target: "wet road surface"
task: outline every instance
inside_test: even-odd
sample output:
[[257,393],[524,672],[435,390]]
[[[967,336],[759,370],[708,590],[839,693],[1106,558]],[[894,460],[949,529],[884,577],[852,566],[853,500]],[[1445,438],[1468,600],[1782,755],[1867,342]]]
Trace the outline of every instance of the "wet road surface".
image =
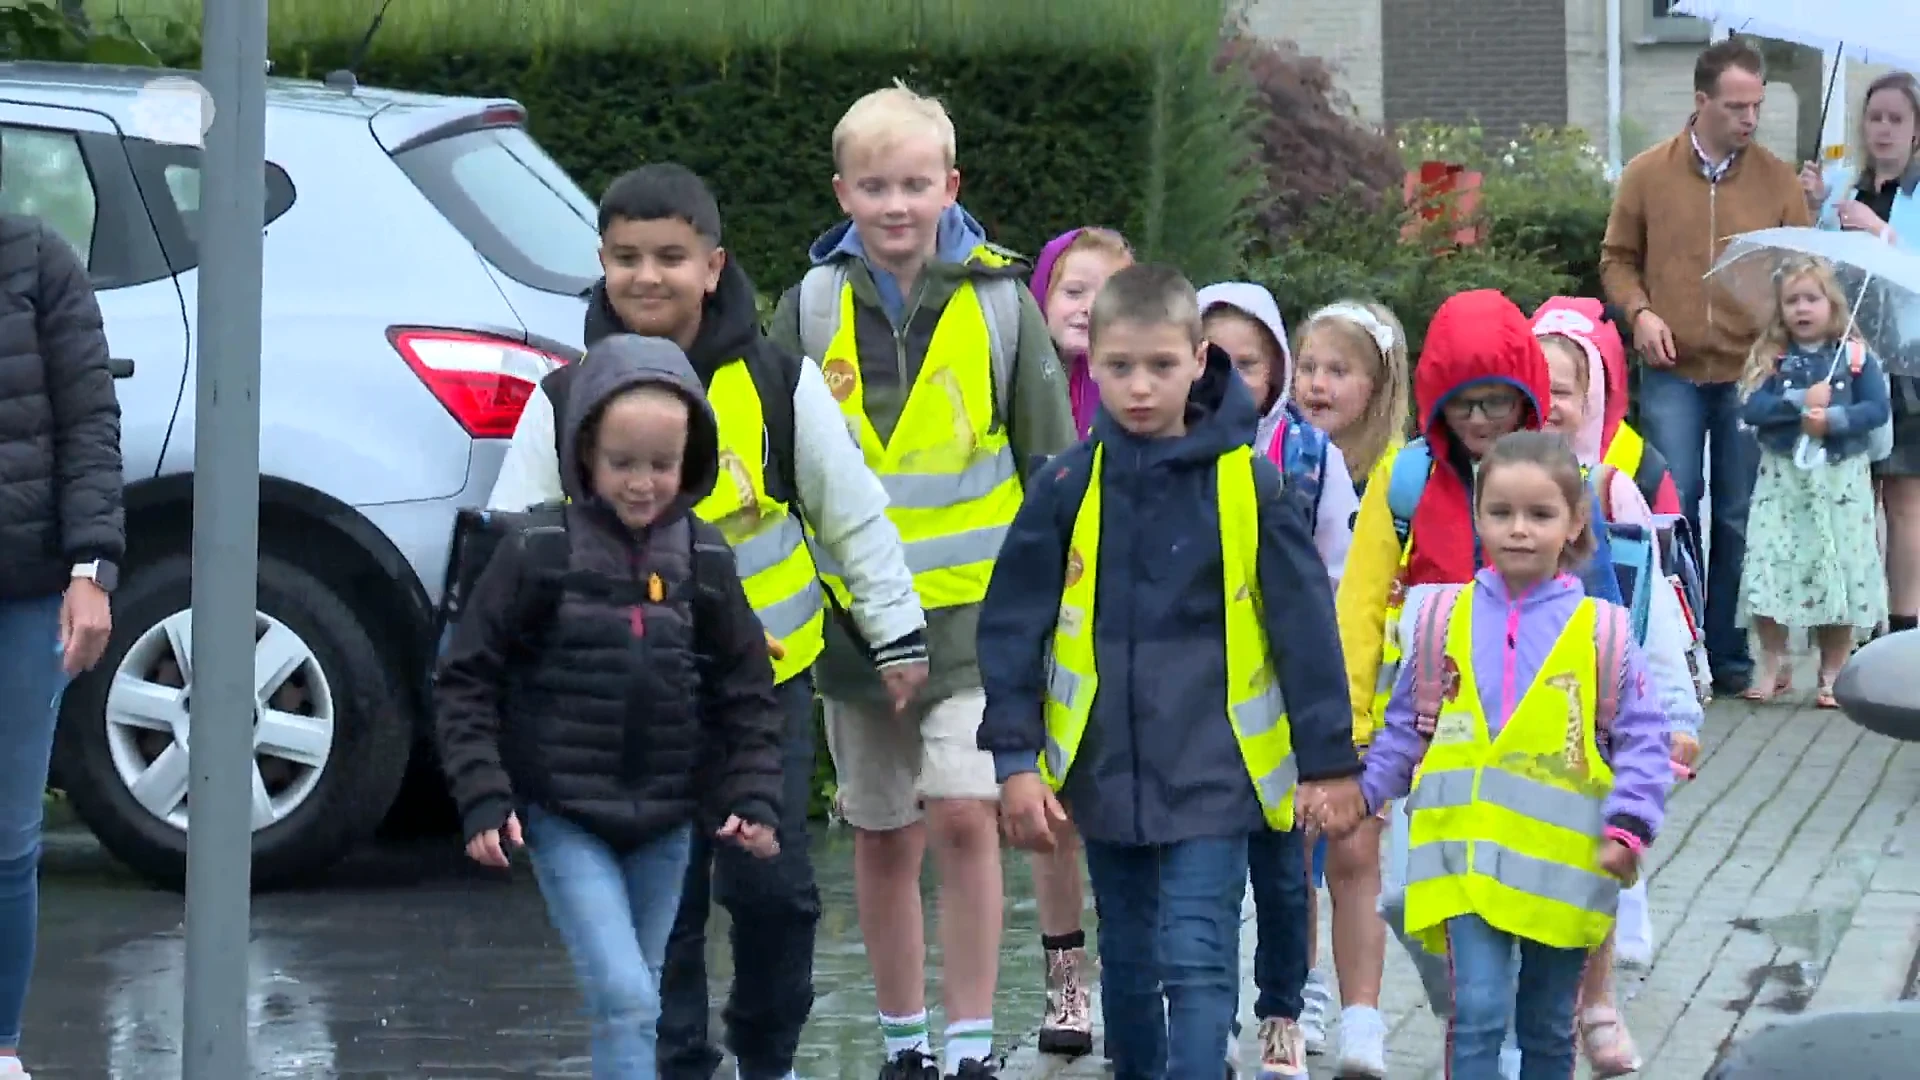
[[[264,1080],[380,1080],[410,1078],[588,1077],[587,1030],[567,962],[525,866],[510,880],[467,864],[449,839],[387,844],[345,865],[322,887],[254,898],[251,1005],[253,1075]],[[50,835],[43,873],[40,950],[27,1019],[25,1054],[36,1080],[171,1080],[178,1077],[184,947],[181,898],[150,889],[111,862],[84,831],[64,828]],[[853,913],[850,832],[838,829],[815,839],[824,910],[816,962],[817,1000],[796,1068],[810,1078],[872,1076],[879,1062],[871,985]],[[1026,873],[1007,873],[1010,896],[998,1026],[1010,1037],[1034,1026],[1043,1007],[1039,955]],[[716,1009],[725,994],[730,967],[722,931],[712,964]]]

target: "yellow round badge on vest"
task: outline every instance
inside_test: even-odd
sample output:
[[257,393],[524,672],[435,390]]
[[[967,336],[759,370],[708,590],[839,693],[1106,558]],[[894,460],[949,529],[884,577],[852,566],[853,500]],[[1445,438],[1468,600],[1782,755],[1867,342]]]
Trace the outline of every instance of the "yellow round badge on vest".
[[844,358],[836,358],[828,361],[823,368],[823,376],[832,395],[837,402],[844,403],[851,396],[858,379],[858,374],[852,363]]
[[1085,568],[1085,561],[1078,548],[1071,548],[1067,556],[1066,565],[1065,587],[1070,588],[1078,584],[1084,574]]

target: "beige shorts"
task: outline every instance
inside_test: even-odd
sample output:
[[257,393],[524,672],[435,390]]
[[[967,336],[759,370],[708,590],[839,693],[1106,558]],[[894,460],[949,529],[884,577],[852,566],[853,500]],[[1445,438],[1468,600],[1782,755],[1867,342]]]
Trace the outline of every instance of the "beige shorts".
[[920,819],[923,799],[997,800],[999,792],[992,756],[975,745],[984,707],[984,692],[974,688],[924,706],[916,704],[905,716],[895,716],[889,706],[866,702],[824,701],[827,742],[837,775],[839,813],[851,826],[876,832],[902,828]]

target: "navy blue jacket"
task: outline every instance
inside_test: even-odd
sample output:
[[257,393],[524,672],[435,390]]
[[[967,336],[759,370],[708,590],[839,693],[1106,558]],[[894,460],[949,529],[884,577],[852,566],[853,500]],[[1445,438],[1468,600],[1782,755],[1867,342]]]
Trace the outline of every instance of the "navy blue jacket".
[[[1104,448],[1094,639],[1100,687],[1062,794],[1082,835],[1097,842],[1137,845],[1246,834],[1264,828],[1260,807],[1226,714],[1225,601],[1215,473],[1219,456],[1250,444],[1258,418],[1254,402],[1222,351],[1215,349],[1188,402],[1187,435],[1147,440],[1128,434],[1102,410],[1089,439],[1061,453],[1039,470],[1001,550],[979,621],[978,647],[986,704],[977,745],[994,753],[999,778],[1036,770],[1044,740],[1045,654],[1054,632],[1073,523],[1085,492],[1095,443]],[[1295,752],[1302,779],[1333,779],[1359,772],[1331,589],[1312,538],[1309,502],[1261,455],[1254,456],[1260,530],[1257,569],[1274,665],[1290,714]]]
[[1868,351],[1858,377],[1853,374],[1843,352],[1836,365],[1834,345],[1811,349],[1795,344],[1780,361],[1777,370],[1749,395],[1742,407],[1742,420],[1755,430],[1760,445],[1779,454],[1792,454],[1800,433],[1805,390],[1832,375],[1831,401],[1827,411],[1827,432],[1822,441],[1831,458],[1842,459],[1867,452],[1871,431],[1888,421],[1891,414],[1887,380],[1878,358]]

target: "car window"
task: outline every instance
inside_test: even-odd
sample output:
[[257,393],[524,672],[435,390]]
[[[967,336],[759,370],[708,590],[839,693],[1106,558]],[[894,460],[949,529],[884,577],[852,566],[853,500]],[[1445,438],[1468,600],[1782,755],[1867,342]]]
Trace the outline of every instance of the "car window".
[[[201,171],[197,160],[191,163],[169,162],[161,170],[162,179],[188,238],[197,246],[200,241]],[[265,223],[269,224],[288,209],[292,202],[291,184],[276,165],[268,163]]]
[[596,207],[523,128],[495,127],[461,133],[402,153],[395,158],[428,198],[488,261],[516,280],[549,291],[577,292],[600,276]]
[[[202,165],[203,151],[195,146],[129,139],[124,143],[145,201],[174,273],[182,272],[198,265],[201,236]],[[270,224],[291,209],[297,196],[290,176],[278,165],[269,161],[265,162],[263,224]]]
[[15,126],[0,126],[0,210],[40,218],[73,246],[84,262],[90,259],[98,207],[94,186],[77,137],[71,132]]

